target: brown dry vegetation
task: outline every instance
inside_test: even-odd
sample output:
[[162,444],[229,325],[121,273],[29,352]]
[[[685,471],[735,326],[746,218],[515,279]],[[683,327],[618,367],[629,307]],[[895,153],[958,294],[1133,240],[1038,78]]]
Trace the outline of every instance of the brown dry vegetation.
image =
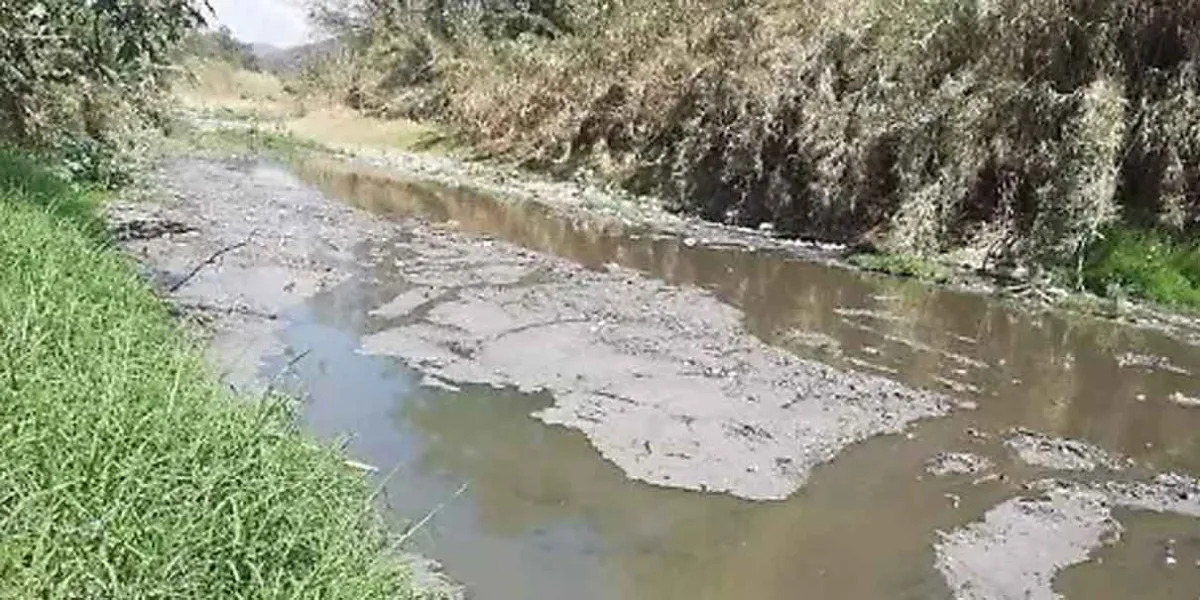
[[320,86],[339,88],[349,103],[378,115],[436,118],[481,143],[544,167],[594,169],[637,190],[661,195],[675,208],[738,224],[774,223],[783,233],[844,241],[869,239],[895,251],[925,255],[971,248],[977,258],[1047,261],[1074,266],[1088,244],[1113,223],[1160,227],[1179,234],[1195,234],[1200,216],[1200,0],[615,0],[601,4],[567,0],[479,2],[372,0],[356,11],[326,6],[317,14],[350,40],[351,54],[333,59],[337,67],[313,76]]

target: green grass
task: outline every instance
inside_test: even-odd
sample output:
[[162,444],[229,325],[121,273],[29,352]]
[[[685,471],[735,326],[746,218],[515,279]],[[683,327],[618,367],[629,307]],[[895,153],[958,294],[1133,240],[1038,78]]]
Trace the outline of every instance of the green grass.
[[847,259],[849,263],[867,271],[878,272],[903,277],[911,277],[925,282],[942,283],[949,281],[951,274],[949,269],[931,261],[910,255],[889,253],[877,254],[854,254]]
[[1108,232],[1092,246],[1087,254],[1082,274],[1082,283],[1092,292],[1106,296],[1131,296],[1147,299],[1176,308],[1200,308],[1200,243],[1177,240],[1165,234],[1153,231],[1126,229],[1115,229]]
[[171,136],[166,139],[161,150],[165,153],[204,153],[224,156],[233,155],[244,155],[263,156],[284,161],[291,160],[299,156],[315,153],[324,154],[335,153],[335,150],[316,141],[296,135],[264,123],[248,121],[244,127],[232,126],[202,129],[184,120],[177,123]]
[[69,186],[12,152],[0,152],[0,411],[0,598],[413,598],[405,568],[394,555],[370,505],[368,484],[345,466],[336,452],[301,438],[278,404],[232,398],[211,375],[197,349],[187,341],[161,301],[139,280],[130,261],[104,246],[95,223],[96,197]]

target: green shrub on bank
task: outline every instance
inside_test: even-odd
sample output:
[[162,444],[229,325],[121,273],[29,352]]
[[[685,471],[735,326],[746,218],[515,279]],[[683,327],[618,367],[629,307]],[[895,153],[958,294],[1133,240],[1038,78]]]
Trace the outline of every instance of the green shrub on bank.
[[990,260],[1076,265],[1099,232],[1118,222],[1195,234],[1200,210],[1200,50],[1200,0],[721,0],[496,2],[480,12],[478,3],[452,0],[410,3],[412,10],[396,10],[396,3],[376,0],[325,13],[325,21],[344,33],[354,54],[329,81],[355,106],[381,114],[436,117],[488,145],[533,162],[594,168],[640,191],[656,192],[678,209],[747,226],[770,220],[783,233],[847,242],[876,231],[888,251],[923,256],[964,248],[986,249]]
[[336,453],[303,440],[279,409],[234,398],[208,373],[200,353],[183,341],[166,308],[141,281],[130,263],[96,237],[95,197],[39,169],[21,157],[3,151],[0,160],[0,408],[0,598],[412,598],[405,570],[390,552],[368,505],[368,490],[360,474],[350,472]]
[[898,254],[854,254],[849,257],[848,262],[862,269],[902,277],[911,277],[927,282],[944,283],[950,280],[951,273],[949,269],[932,261],[910,255]]
[[1165,234],[1148,230],[1116,229],[1107,233],[1089,250],[1082,274],[1083,282],[1092,292],[1110,296],[1129,295],[1148,298],[1170,306],[1200,308],[1200,242],[1176,240]]

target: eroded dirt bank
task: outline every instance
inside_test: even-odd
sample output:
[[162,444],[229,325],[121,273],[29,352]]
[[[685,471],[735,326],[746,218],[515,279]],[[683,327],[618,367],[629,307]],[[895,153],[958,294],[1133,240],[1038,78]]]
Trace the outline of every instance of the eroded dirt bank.
[[[747,330],[748,314],[695,287],[673,285],[614,265],[597,270],[478,235],[469,235],[411,218],[383,220],[324,197],[280,167],[265,163],[178,159],[163,164],[159,182],[173,196],[157,204],[118,206],[112,216],[126,235],[125,245],[187,314],[201,320],[212,335],[212,355],[235,386],[263,386],[262,361],[285,351],[278,337],[289,309],[357,278],[374,278],[359,310],[370,316],[373,325],[357,342],[362,353],[396,358],[425,374],[425,385],[450,390],[469,382],[550,392],[554,402],[534,416],[582,432],[595,449],[629,477],[666,487],[708,491],[757,500],[793,498],[819,465],[849,454],[858,442],[905,431],[921,445],[922,429],[948,423],[963,430],[995,386],[992,363],[902,341],[913,352],[937,354],[960,382],[943,395],[896,382],[904,365],[873,365],[889,378],[831,367],[770,345]],[[1055,579],[1065,568],[1092,560],[1103,548],[1120,544],[1125,511],[1148,511],[1200,517],[1200,489],[1191,477],[1162,475],[1090,444],[1019,428],[974,445],[937,443],[918,463],[952,497],[920,535],[930,552],[927,569],[940,575],[944,592],[959,598],[1055,597]],[[880,324],[888,315],[839,309],[841,318]],[[865,346],[859,362],[879,358],[881,344],[898,336],[887,334]],[[1174,390],[1191,375],[1174,369],[1163,375]],[[839,338],[829,341],[847,354],[856,349]],[[870,480],[869,471],[829,477]]]

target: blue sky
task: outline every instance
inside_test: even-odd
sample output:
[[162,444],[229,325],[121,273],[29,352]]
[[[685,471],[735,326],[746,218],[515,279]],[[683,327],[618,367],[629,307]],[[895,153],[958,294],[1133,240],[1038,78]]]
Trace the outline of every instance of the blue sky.
[[302,5],[302,0],[209,0],[220,24],[228,26],[240,41],[264,43],[282,47],[297,45],[307,42],[310,30],[305,20],[305,11]]

